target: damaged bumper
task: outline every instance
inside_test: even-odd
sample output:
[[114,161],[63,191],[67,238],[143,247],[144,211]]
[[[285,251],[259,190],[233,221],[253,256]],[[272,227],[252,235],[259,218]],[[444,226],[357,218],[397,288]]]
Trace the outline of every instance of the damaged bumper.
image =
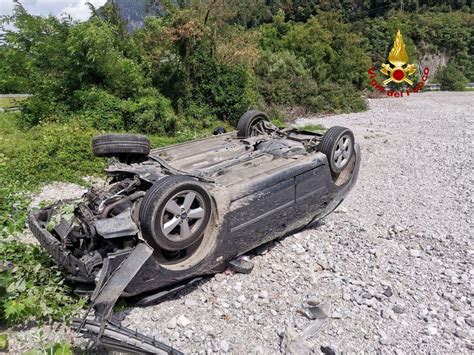
[[48,231],[44,225],[46,223],[47,213],[43,210],[37,210],[29,213],[28,222],[29,227],[33,234],[40,243],[42,247],[46,249],[58,265],[60,265],[65,269],[79,281],[90,283],[94,283],[94,276],[90,274],[90,271],[84,261],[76,257],[57,239]]

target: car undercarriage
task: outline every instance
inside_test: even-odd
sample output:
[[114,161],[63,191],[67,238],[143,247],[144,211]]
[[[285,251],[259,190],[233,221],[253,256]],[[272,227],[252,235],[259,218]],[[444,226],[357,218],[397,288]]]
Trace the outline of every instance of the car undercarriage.
[[91,296],[92,305],[104,325],[117,298],[153,294],[208,274],[222,271],[239,256],[262,244],[301,229],[331,212],[341,203],[356,181],[360,162],[360,150],[351,131],[342,127],[333,127],[323,134],[275,127],[262,111],[249,111],[240,119],[236,132],[220,134],[208,138],[151,150],[146,137],[134,135],[102,135],[93,139],[93,151],[98,156],[109,158],[106,185],[92,187],[78,200],[61,201],[46,208],[31,211],[29,218],[30,228],[41,244],[68,273],[68,279],[76,284],[76,293]]

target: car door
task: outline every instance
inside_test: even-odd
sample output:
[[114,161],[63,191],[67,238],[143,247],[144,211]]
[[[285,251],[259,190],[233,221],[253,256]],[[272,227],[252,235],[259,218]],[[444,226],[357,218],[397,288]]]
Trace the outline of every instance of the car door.
[[327,165],[322,165],[296,176],[295,177],[295,193],[296,197],[295,208],[295,218],[299,220],[303,226],[308,223],[320,212],[326,207],[330,199],[330,194],[332,187],[332,179]]
[[293,176],[287,179],[263,189],[257,192],[234,201],[230,204],[229,219],[229,228],[228,232],[233,244],[238,248],[238,254],[245,252],[273,239],[281,236],[289,227],[294,220],[295,186],[295,180]]

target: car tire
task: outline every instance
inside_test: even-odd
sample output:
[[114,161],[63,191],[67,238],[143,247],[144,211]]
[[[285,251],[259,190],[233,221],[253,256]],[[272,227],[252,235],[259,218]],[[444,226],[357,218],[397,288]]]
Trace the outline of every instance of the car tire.
[[104,134],[95,136],[92,140],[92,146],[93,154],[98,157],[114,157],[135,156],[135,157],[148,155],[150,151],[150,144],[148,138],[142,135],[128,134]]
[[318,148],[319,151],[326,155],[332,174],[339,174],[346,168],[354,154],[354,135],[350,129],[343,127],[335,126],[327,130],[320,141]]
[[256,110],[250,110],[243,114],[240,118],[237,125],[237,136],[240,138],[247,138],[253,135],[253,129],[252,131],[253,126],[262,121],[266,121],[269,122],[269,119],[266,113]]
[[169,251],[178,251],[188,248],[200,240],[211,218],[212,206],[211,197],[203,185],[194,179],[186,176],[173,175],[165,177],[154,184],[146,193],[141,204],[139,212],[139,217],[143,238],[151,245]]

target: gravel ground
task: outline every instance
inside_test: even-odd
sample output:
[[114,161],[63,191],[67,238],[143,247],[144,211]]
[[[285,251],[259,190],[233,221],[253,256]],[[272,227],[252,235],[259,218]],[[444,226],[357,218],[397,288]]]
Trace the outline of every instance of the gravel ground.
[[[155,336],[187,353],[265,353],[288,352],[300,353],[377,351],[403,353],[419,351],[438,353],[468,353],[474,351],[473,280],[472,208],[473,164],[472,134],[474,121],[474,93],[425,93],[403,98],[371,100],[369,112],[299,120],[295,124],[321,123],[326,126],[343,125],[352,128],[363,154],[358,184],[341,207],[315,227],[273,243],[269,248],[261,248],[253,260],[255,267],[250,275],[225,273],[216,275],[193,289],[155,306],[144,308],[129,308],[115,316],[125,325],[149,335]],[[313,321],[301,314],[302,304],[308,300],[324,303],[329,317],[320,331],[306,340],[300,340],[298,334]],[[46,338],[58,336],[53,330]]]

